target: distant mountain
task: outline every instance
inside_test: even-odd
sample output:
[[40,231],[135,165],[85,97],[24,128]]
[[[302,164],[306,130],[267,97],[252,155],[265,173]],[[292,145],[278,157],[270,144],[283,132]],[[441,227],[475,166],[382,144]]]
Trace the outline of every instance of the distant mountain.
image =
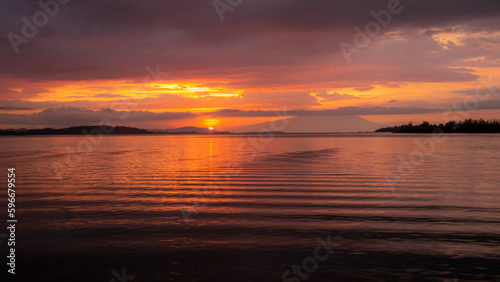
[[135,128],[131,127],[119,126],[114,127],[110,126],[77,126],[73,127],[59,129],[48,128],[40,129],[22,129],[0,130],[0,135],[73,135],[96,134],[99,132],[104,135],[134,134],[152,134],[152,132],[142,129]]
[[258,132],[262,130],[267,131],[282,131],[286,133],[320,133],[343,132],[372,132],[381,127],[379,124],[371,122],[358,116],[346,115],[316,115],[312,116],[301,116],[289,118],[279,121],[274,121],[274,128],[270,122],[232,128],[229,131],[236,132]]

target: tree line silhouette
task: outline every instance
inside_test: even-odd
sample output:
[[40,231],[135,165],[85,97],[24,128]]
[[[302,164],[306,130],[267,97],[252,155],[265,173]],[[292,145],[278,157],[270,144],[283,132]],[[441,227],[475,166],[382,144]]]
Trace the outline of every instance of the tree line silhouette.
[[414,125],[411,121],[407,124],[399,126],[382,128],[375,131],[378,132],[408,133],[432,133],[437,131],[447,133],[500,133],[500,120],[468,119],[462,121],[450,121],[444,124],[431,124],[427,121],[423,121],[420,125]]

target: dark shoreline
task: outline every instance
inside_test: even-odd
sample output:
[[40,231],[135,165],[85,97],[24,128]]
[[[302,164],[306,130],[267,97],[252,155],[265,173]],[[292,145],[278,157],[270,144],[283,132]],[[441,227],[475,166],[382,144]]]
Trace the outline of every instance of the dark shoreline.
[[431,124],[427,121],[423,121],[420,125],[415,125],[411,122],[407,124],[399,126],[389,127],[377,129],[375,132],[405,133],[434,133],[438,134],[447,133],[469,133],[473,134],[478,133],[500,133],[500,120],[486,120],[482,119],[476,120],[471,119],[467,119],[463,121],[450,121],[445,124]]
[[207,133],[192,131],[180,131],[178,132],[174,131],[170,132],[166,130],[158,132],[142,129],[132,127],[120,126],[76,126],[72,127],[59,129],[48,128],[38,129],[14,129],[0,130],[0,136],[29,136],[33,135],[44,136],[67,135],[71,136],[86,135],[168,135],[191,134],[230,134],[230,132],[215,132]]
[[429,134],[433,133],[442,134],[455,134],[459,133],[466,134],[491,134],[500,133],[500,122],[496,129],[497,123],[481,123],[481,121],[473,121],[480,125],[472,128],[466,121],[462,122],[450,122],[445,125],[432,125],[425,121],[420,125],[413,125],[411,122],[407,125],[381,128],[374,131],[333,132],[287,132],[277,131],[255,132],[240,132],[218,131],[209,132],[189,131],[176,131],[175,129],[171,131],[155,131],[123,126],[80,126],[58,129],[49,128],[37,129],[0,129],[0,137],[5,136],[83,136],[101,135],[103,136],[116,135],[143,135],[147,136],[154,135],[198,135],[196,136],[226,135],[230,136],[237,135],[267,135],[271,134],[292,136],[293,135],[315,135],[344,134],[377,133],[398,133]]

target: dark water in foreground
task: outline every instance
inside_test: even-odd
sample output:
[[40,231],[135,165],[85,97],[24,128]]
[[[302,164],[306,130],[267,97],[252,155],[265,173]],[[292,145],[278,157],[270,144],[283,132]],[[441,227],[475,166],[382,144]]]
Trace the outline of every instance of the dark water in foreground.
[[[332,135],[315,135],[275,136],[273,140],[244,136],[106,136],[96,144],[85,143],[86,137],[9,137],[0,139],[2,183],[7,183],[7,167],[16,167],[17,255],[16,278],[8,281],[307,281],[370,281],[455,281],[500,281],[500,135],[448,135],[446,140],[434,140],[428,135],[360,134],[336,134]],[[313,258],[320,240],[327,241],[328,235],[333,245],[331,254],[323,247],[318,251],[323,261]],[[2,272],[6,273],[6,241],[1,237]],[[118,279],[116,273],[121,275],[122,267],[130,277]],[[1,196],[3,206],[7,206],[5,189]],[[293,274],[293,265],[301,266],[300,273]],[[6,220],[6,209],[2,208],[2,221]],[[91,151],[82,155],[78,151]]]

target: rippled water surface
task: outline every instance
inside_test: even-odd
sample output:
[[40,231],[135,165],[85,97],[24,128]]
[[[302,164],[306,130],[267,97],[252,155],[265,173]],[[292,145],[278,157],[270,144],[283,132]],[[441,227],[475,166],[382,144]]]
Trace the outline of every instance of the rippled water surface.
[[[454,281],[500,281],[500,135],[448,135],[444,138],[433,139],[429,135],[359,134],[334,134],[330,135],[278,135],[271,139],[254,136],[111,136],[91,143],[84,137],[8,137],[0,139],[2,169],[16,167],[18,230],[18,273],[39,281],[111,281],[114,269],[121,273],[122,268],[137,281],[306,281],[334,281]],[[310,272],[282,276],[284,272],[312,257],[319,240],[327,240],[328,236],[335,246],[328,259],[309,265]],[[6,172],[1,178],[7,183]]]

